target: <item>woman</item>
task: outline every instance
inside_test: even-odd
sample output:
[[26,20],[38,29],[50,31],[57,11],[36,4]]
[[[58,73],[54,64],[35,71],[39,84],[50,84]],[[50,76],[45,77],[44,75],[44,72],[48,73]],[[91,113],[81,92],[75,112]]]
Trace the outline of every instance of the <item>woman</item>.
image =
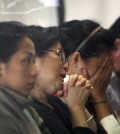
[[[62,88],[63,82],[64,77],[65,79],[67,68],[68,70],[68,62],[66,61],[65,54],[60,42],[58,29],[55,27],[46,28],[42,30],[42,29],[37,26],[32,26],[28,27],[28,33],[29,35],[32,39],[35,44],[36,48],[37,57],[35,62],[38,70],[39,71],[39,75],[37,77],[34,89],[32,93],[32,95],[34,102],[32,106],[34,107],[39,114],[44,120],[46,124],[53,134],[60,134],[81,133],[93,133],[88,127],[87,121],[86,120],[85,113],[84,108],[85,110],[85,104],[91,92],[91,86],[90,84],[86,84],[86,79],[78,80],[78,75],[74,75],[74,77],[71,77],[70,81],[68,85],[69,89],[72,92],[66,98],[66,101],[68,104],[70,112],[73,117],[72,124],[73,122],[72,128],[73,126],[72,132],[68,130],[67,129],[62,123],[55,113],[54,108],[48,101],[49,96],[54,94],[56,92],[61,88]],[[74,92],[73,99],[70,99],[70,96],[73,91],[73,94]],[[77,93],[80,88],[81,92]],[[77,108],[73,108],[73,103],[74,105]],[[77,113],[82,113],[79,115],[75,114]]]
[[[35,52],[34,45],[31,39],[25,34],[26,32],[24,27],[15,23],[11,22],[0,22],[0,133],[5,134],[35,134],[41,134],[40,130],[38,129],[37,122],[33,119],[31,115],[34,111],[30,108],[29,109],[29,104],[31,100],[29,96],[31,91],[34,86],[35,78],[37,75],[37,70],[36,70],[34,62],[35,58]],[[37,118],[39,119],[39,126],[43,122],[41,118]],[[32,112],[28,112],[32,110]],[[35,111],[34,114],[36,115]]]
[[[111,113],[109,109],[109,107],[106,100],[106,89],[110,79],[111,74],[113,67],[113,62],[110,57],[114,47],[113,41],[114,43],[114,38],[111,32],[103,28],[98,24],[92,21],[88,20],[83,20],[85,21],[73,21],[62,24],[60,27],[61,32],[65,32],[69,37],[73,43],[70,44],[66,43],[62,43],[67,56],[67,58],[69,62],[69,67],[68,74],[75,74],[73,73],[79,74],[83,74],[87,76],[87,78],[90,78],[90,80],[94,88],[94,89],[91,95],[91,100],[97,119],[98,119],[109,134],[118,133],[120,129],[118,124],[116,120]],[[109,125],[110,120],[112,120],[111,127]],[[114,129],[114,126],[116,126],[116,129]],[[111,130],[112,127],[112,132]]]

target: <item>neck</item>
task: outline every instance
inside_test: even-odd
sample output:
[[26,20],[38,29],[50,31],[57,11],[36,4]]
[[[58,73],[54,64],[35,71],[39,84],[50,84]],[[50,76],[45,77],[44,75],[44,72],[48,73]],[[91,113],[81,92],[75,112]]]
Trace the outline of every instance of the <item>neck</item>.
[[36,88],[34,90],[33,88],[32,97],[33,98],[47,106],[52,109],[54,108],[49,104],[48,100],[48,96],[50,96],[44,92],[41,91],[45,91],[37,88]]

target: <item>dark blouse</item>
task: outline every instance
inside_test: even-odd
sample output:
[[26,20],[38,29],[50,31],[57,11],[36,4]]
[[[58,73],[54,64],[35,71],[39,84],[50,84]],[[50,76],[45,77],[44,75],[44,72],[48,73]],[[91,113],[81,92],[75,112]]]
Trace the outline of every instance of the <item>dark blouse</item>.
[[[54,107],[53,110],[51,109],[47,106],[40,102],[35,99],[33,99],[33,103],[32,105],[36,110],[38,113],[43,119],[45,123],[45,124],[47,127],[52,133],[53,134],[94,134],[89,128],[83,127],[78,127],[72,128],[72,123],[70,119],[71,119],[69,111],[67,107],[59,98],[54,96],[50,96],[49,99],[48,98],[50,104]],[[100,134],[102,134],[101,132]]]

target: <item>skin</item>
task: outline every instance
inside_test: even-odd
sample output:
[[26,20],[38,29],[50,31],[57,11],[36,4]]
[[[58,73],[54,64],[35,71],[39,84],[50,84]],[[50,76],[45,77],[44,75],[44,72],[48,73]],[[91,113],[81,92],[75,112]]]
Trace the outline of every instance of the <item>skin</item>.
[[114,61],[114,70],[116,74],[120,75],[120,39],[118,37],[115,41],[115,49],[113,53]]
[[[84,69],[86,69],[88,72],[89,78],[93,77],[99,69],[107,56],[108,57],[111,55],[109,54],[103,54],[99,56],[95,57],[92,58],[85,61],[82,59],[79,52],[74,52],[73,54],[68,57],[69,65],[68,75],[69,74],[76,74],[80,75],[82,74]],[[84,77],[88,78],[87,76]]]
[[25,96],[29,96],[32,89],[34,85],[36,74],[37,76],[37,71],[34,63],[35,55],[35,50],[33,42],[28,38],[26,37],[20,42],[18,50],[15,52],[7,63],[0,62],[0,85],[5,86],[18,93]]
[[64,97],[66,103],[70,111],[71,117],[73,128],[78,126],[87,127],[88,127],[88,124],[86,118],[85,109],[85,105],[87,100],[91,93],[92,89],[91,90],[91,85],[88,86],[86,83],[86,80],[84,78],[80,80],[78,75],[77,74],[70,76],[69,82],[65,85],[63,86],[67,86],[68,90],[68,95]]
[[[75,52],[74,54],[69,57],[70,61],[68,62],[75,63],[70,65],[73,67],[70,67],[69,74],[74,73],[73,70],[75,70],[75,73],[81,74],[83,73],[85,77],[90,79],[90,81],[93,86],[94,90],[92,92],[91,97],[91,101],[94,102],[98,102],[102,100],[106,100],[106,90],[109,83],[110,82],[111,74],[113,70],[113,59],[108,57],[110,57],[110,54],[103,54],[97,57],[91,59],[85,62],[81,59],[80,54],[77,53],[79,52]],[[107,103],[100,103],[102,104],[95,105],[94,108],[96,115],[96,116],[99,121],[103,119],[105,117],[111,114],[111,112]],[[84,74],[83,70],[83,68],[86,72]],[[78,66],[74,66],[74,64],[76,65]],[[98,80],[99,77],[99,82]]]
[[[76,74],[80,75],[81,74],[88,79],[90,79],[90,81],[93,86],[93,90],[91,94],[90,93],[91,99],[94,102],[98,101],[98,98],[104,100],[105,98],[106,93],[105,92],[108,84],[110,80],[110,77],[112,72],[113,66],[112,67],[113,63],[112,60],[106,57],[110,57],[110,54],[101,54],[101,55],[90,59],[85,61],[81,58],[80,53],[76,52],[74,53],[68,57],[69,65],[68,75],[69,74]],[[102,104],[104,105],[98,105],[98,106],[95,110],[98,120],[100,120],[107,116],[111,114],[111,113],[107,104]],[[91,120],[88,124],[92,131],[96,132],[96,125],[94,121],[95,120]],[[88,111],[86,113],[87,120],[90,116],[90,115]],[[99,82],[98,80],[99,77]],[[68,91],[69,93],[69,90]]]
[[[62,88],[63,80],[64,77],[61,77],[61,74],[65,74],[68,67],[66,63],[64,65],[62,62],[60,58],[60,57],[53,53],[48,53],[42,58],[36,58],[36,64],[37,68],[39,71],[39,73],[36,80],[35,87],[32,93],[32,97],[43,103],[52,109],[53,108],[47,101],[48,96],[51,95],[52,95],[61,88]],[[77,75],[70,79],[71,82],[67,85],[65,86],[68,87],[70,92],[69,93],[67,97],[65,98],[71,113],[72,119],[73,127],[79,126],[88,127],[88,125],[86,119],[85,110],[84,106],[91,92],[91,85],[88,85],[87,88],[85,88],[86,84],[86,80],[83,80],[83,82],[79,81],[78,82],[78,77]],[[58,43],[51,48],[49,49],[55,50],[60,49],[60,50],[62,49],[61,44]],[[78,92],[80,88],[81,88],[81,92]],[[80,115],[75,113],[81,113]],[[72,95],[74,92],[74,96]],[[75,106],[73,109],[73,105]],[[73,99],[70,98],[72,97]],[[70,101],[73,100],[75,101]],[[78,105],[81,104],[83,105]],[[79,100],[81,101],[78,101]],[[78,103],[79,102],[81,103]]]
[[[39,57],[36,58],[36,62],[35,62],[39,73],[36,80],[35,85],[34,91],[32,92],[32,96],[36,97],[47,103],[47,98],[48,96],[53,94],[57,92],[61,87],[62,89],[63,78],[64,78],[66,74],[66,70],[67,66],[66,64],[63,65],[60,57],[54,53],[53,53],[47,52],[49,53],[45,53],[45,56],[41,58]],[[52,50],[62,50],[61,44],[59,43],[55,44],[52,48],[49,49]],[[64,74],[64,76],[60,76],[63,74]]]

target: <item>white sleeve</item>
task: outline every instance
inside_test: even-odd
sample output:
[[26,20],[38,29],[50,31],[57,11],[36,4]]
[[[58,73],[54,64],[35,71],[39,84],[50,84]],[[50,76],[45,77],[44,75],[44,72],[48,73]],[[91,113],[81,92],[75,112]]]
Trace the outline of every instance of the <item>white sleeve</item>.
[[120,125],[116,119],[113,115],[110,115],[104,118],[100,121],[101,124],[104,128],[108,134],[120,134]]

